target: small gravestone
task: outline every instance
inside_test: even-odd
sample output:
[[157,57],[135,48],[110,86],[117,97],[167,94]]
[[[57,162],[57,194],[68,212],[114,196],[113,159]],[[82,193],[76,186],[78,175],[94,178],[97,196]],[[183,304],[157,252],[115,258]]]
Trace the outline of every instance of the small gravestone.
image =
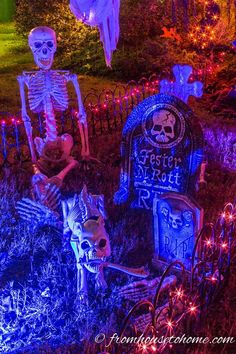
[[203,84],[199,81],[191,82],[193,83],[188,82],[193,70],[191,66],[187,65],[175,65],[172,70],[175,77],[175,81],[174,82],[170,82],[166,80],[162,80],[160,83],[160,93],[162,93],[176,96],[186,103],[188,103],[189,96],[201,97],[203,93]]
[[185,264],[186,269],[191,269],[192,255],[197,237],[203,225],[203,210],[192,200],[186,196],[173,193],[168,193],[154,199],[153,211],[154,219],[154,233],[155,257],[153,258],[169,263],[178,260]]
[[150,97],[146,99],[134,109],[127,121],[123,130],[121,147],[122,167],[120,178],[120,189],[115,195],[114,199],[116,204],[121,204],[130,201],[133,207],[149,209],[153,209],[153,200],[160,194],[168,192],[173,192],[191,195],[194,191],[201,163],[203,159],[203,136],[201,128],[189,107],[176,97],[159,94]]

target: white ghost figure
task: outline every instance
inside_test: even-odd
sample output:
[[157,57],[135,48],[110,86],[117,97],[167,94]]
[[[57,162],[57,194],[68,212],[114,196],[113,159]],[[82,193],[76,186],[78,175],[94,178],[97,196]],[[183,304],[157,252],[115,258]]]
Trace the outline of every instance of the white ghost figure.
[[100,34],[100,39],[103,44],[106,62],[107,66],[111,66],[112,55],[114,50],[116,50],[117,45],[119,37],[119,18],[120,0],[70,0],[70,8],[76,18],[84,23],[93,27],[98,27]]

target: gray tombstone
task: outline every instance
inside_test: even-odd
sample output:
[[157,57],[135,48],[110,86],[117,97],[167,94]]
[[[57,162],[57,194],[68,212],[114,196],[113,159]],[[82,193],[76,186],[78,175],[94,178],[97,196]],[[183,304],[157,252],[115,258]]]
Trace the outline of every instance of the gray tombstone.
[[178,260],[184,263],[187,270],[191,268],[192,255],[196,239],[203,225],[203,210],[197,204],[197,203],[186,196],[174,193],[168,193],[163,195],[159,198],[155,198],[153,207],[154,223],[154,239],[155,257],[153,258],[169,263]]
[[153,209],[153,199],[162,193],[173,192],[191,195],[194,191],[199,172],[200,166],[203,159],[203,135],[201,127],[194,116],[190,108],[182,101],[176,97],[162,94],[157,94],[146,99],[136,107],[128,118],[123,130],[121,149],[122,167],[120,177],[120,187],[114,198],[115,204],[121,204],[126,202],[130,202],[132,207],[138,208]]

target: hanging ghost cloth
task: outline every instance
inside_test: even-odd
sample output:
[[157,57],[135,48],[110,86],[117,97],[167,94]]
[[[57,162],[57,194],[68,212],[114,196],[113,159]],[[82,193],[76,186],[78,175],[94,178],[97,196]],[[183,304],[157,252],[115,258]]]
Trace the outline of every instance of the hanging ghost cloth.
[[77,19],[88,25],[98,27],[100,34],[100,39],[103,44],[106,63],[109,66],[111,66],[112,53],[116,49],[119,37],[119,18],[120,0],[70,0],[70,8],[73,13]]

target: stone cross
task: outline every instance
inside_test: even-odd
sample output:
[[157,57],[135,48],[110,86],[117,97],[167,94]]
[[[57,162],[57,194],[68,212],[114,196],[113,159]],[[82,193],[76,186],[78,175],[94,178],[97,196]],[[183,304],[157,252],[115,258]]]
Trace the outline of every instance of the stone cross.
[[192,83],[188,82],[189,78],[192,73],[192,67],[188,65],[176,65],[172,68],[175,77],[175,81],[174,82],[170,82],[166,80],[162,80],[160,83],[160,93],[168,94],[169,95],[173,95],[179,98],[187,104],[189,96],[201,97],[203,93],[203,85],[200,81],[196,81]]

